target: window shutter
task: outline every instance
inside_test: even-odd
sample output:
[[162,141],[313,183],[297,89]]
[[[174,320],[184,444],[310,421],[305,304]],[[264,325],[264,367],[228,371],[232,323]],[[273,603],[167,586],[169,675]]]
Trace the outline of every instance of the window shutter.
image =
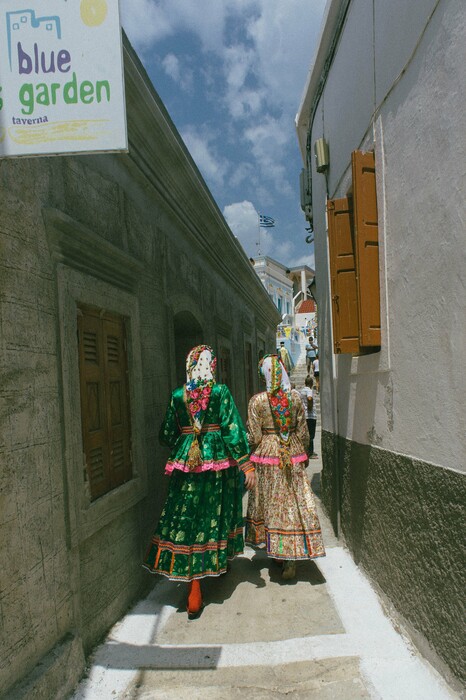
[[81,305],[78,317],[79,358],[83,444],[86,461],[86,471],[90,487],[92,501],[132,478],[129,392],[124,322],[122,318],[108,314],[103,315],[99,310]]
[[87,477],[89,481],[92,501],[105,493],[110,489],[110,457],[107,436],[107,424],[104,374],[104,358],[102,328],[99,316],[87,314],[83,310],[78,317],[78,327],[81,403],[83,441],[86,464]]
[[345,198],[329,200],[327,204],[331,275],[332,297],[332,310],[334,341],[334,353],[357,353],[359,349],[359,328],[357,287],[354,242],[352,232],[351,212],[349,200]]
[[245,364],[246,386],[246,396],[247,402],[253,396],[254,392],[254,376],[253,371],[252,348],[252,344],[246,341],[245,346]]
[[360,331],[360,347],[381,346],[380,314],[379,256],[375,164],[374,152],[364,153],[356,150],[352,155],[352,167],[354,210],[354,222],[356,246],[356,264],[358,280]]
[[220,366],[220,383],[226,384],[231,390],[232,386],[231,381],[231,358],[230,349],[221,345],[219,354]]
[[126,351],[123,319],[104,317],[102,322],[103,328],[103,340],[105,355],[105,376],[107,403],[107,426],[110,455],[110,488],[114,488],[128,480],[131,476],[130,420],[128,392]]

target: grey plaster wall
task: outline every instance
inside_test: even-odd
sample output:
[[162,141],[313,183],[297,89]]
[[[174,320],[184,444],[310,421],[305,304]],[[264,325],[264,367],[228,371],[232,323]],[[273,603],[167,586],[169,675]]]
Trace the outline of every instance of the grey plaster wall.
[[[310,143],[323,135],[330,141],[329,197],[346,195],[351,186],[350,151],[358,149],[374,149],[376,157],[380,257],[382,348],[378,355],[356,358],[322,354],[323,425],[357,442],[372,443],[459,470],[466,469],[465,420],[461,405],[466,379],[457,369],[466,361],[464,324],[459,320],[464,314],[464,287],[461,281],[465,262],[464,219],[460,202],[464,200],[464,179],[465,141],[457,136],[466,130],[466,116],[461,104],[466,86],[466,8],[460,0],[425,1],[408,6],[404,3],[369,3],[357,0],[351,2],[313,125]],[[326,182],[311,160],[314,218],[317,291],[322,341],[330,351],[332,344],[329,266],[325,208]],[[338,398],[332,398],[331,382],[338,377]],[[370,90],[379,90],[377,103],[370,103]],[[372,42],[366,41],[370,23],[373,27]],[[364,62],[366,72],[356,69]],[[432,395],[432,378],[435,377],[435,391]],[[402,36],[401,50],[395,50]],[[350,94],[356,103],[352,110]]]
[[324,461],[322,486],[325,505],[335,521],[337,514],[336,478],[339,482],[341,526],[347,543],[355,558],[375,580],[413,630],[421,634],[459,678],[466,679],[466,666],[463,652],[464,634],[464,601],[466,546],[466,485],[462,474],[369,445],[362,445],[324,432],[322,438]]
[[376,104],[380,105],[387,95],[395,81],[401,74],[411,55],[431,13],[437,4],[437,0],[418,0],[414,3],[401,1],[388,3],[384,0],[374,0],[373,25],[374,45],[376,49],[374,57],[374,78],[375,100]]
[[[233,390],[244,417],[247,402],[243,344],[250,341],[256,358],[259,345],[273,349],[278,314],[245,255],[231,233],[130,45],[125,41],[125,65],[130,153],[126,154],[0,161],[0,465],[0,694],[16,698],[64,697],[83,672],[84,656],[135,599],[155,581],[140,565],[167,488],[162,472],[167,453],[157,443],[158,428],[176,378],[175,318],[195,318],[203,340],[218,349],[221,340],[232,350]],[[133,463],[133,480],[91,503],[83,473],[83,464],[76,327],[77,303],[91,304],[127,318]]]
[[[394,89],[381,114],[384,126],[386,222],[390,349],[394,394],[394,429],[384,443],[388,448],[414,455],[421,459],[466,472],[466,420],[463,408],[466,385],[466,376],[457,370],[466,362],[466,330],[462,319],[466,313],[463,272],[466,262],[464,201],[466,192],[464,165],[466,158],[466,140],[458,135],[466,133],[466,119],[462,96],[466,90],[466,6],[462,1],[440,2],[423,37],[420,49],[413,58],[406,76]],[[429,383],[433,376],[434,394]],[[434,289],[428,282],[436,279]]]
[[[464,273],[466,263],[464,202],[465,198],[466,118],[462,100],[466,89],[466,4],[461,0],[421,0],[417,3],[351,0],[317,107],[310,137],[311,144],[324,135],[330,143],[330,168],[327,181],[311,160],[321,364],[321,399],[324,465],[323,494],[336,527],[341,516],[342,529],[354,553],[408,622],[457,674],[464,674],[459,648],[461,603],[460,570],[464,560],[459,494],[464,498],[466,459],[464,400],[466,381],[462,368],[466,361]],[[351,187],[351,151],[375,150],[378,207],[382,345],[380,353],[359,357],[333,355],[326,198],[346,196]],[[322,74],[311,75],[309,86],[314,86],[304,100],[304,108],[311,108]],[[331,5],[340,10],[344,3],[334,0]],[[306,115],[299,115],[298,124],[306,124]]]
[[[329,192],[334,193],[342,174],[346,169],[351,158],[352,145],[361,143],[374,111],[373,42],[373,0],[355,0],[351,5],[332,66],[326,82],[322,98],[324,117],[324,135],[330,145]],[[341,127],[344,119],[344,128]]]

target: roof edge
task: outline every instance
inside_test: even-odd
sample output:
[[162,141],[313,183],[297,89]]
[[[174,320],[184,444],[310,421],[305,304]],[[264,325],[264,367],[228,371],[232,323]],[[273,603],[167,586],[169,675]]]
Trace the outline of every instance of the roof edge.
[[295,123],[300,151],[304,164],[306,164],[306,156],[307,134],[312,125],[315,107],[315,99],[325,84],[335,48],[347,10],[351,0],[328,0],[323,17],[317,47],[311,65],[298,112],[295,119]]

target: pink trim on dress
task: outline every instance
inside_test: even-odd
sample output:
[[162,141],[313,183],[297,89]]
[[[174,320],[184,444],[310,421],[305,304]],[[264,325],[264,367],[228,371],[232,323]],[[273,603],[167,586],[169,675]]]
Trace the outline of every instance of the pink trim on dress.
[[[279,457],[265,456],[259,456],[251,453],[250,461],[261,464],[269,464],[278,465],[280,462]],[[308,456],[304,453],[299,454],[291,456],[291,460],[293,464],[303,462],[308,460]]]
[[198,473],[208,471],[218,471],[226,469],[237,464],[233,459],[227,459],[216,462],[204,462],[199,466],[191,470],[184,462],[167,462],[165,469],[165,474],[171,474],[175,469],[186,472]]

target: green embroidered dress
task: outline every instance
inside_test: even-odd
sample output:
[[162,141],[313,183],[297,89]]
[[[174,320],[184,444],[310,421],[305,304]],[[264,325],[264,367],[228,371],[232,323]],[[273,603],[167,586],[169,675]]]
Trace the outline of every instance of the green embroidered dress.
[[[238,467],[245,470],[251,468],[246,431],[229,389],[224,385],[214,383],[199,437],[195,437],[186,404],[185,387],[179,387],[173,392],[159,435],[161,443],[170,447],[171,451],[165,471],[171,475],[168,495],[160,520],[143,563],[151,572],[163,574],[173,580],[184,581],[223,574],[227,568],[227,561],[243,551],[242,498]],[[189,450],[197,438],[202,461],[194,467],[189,465]]]

